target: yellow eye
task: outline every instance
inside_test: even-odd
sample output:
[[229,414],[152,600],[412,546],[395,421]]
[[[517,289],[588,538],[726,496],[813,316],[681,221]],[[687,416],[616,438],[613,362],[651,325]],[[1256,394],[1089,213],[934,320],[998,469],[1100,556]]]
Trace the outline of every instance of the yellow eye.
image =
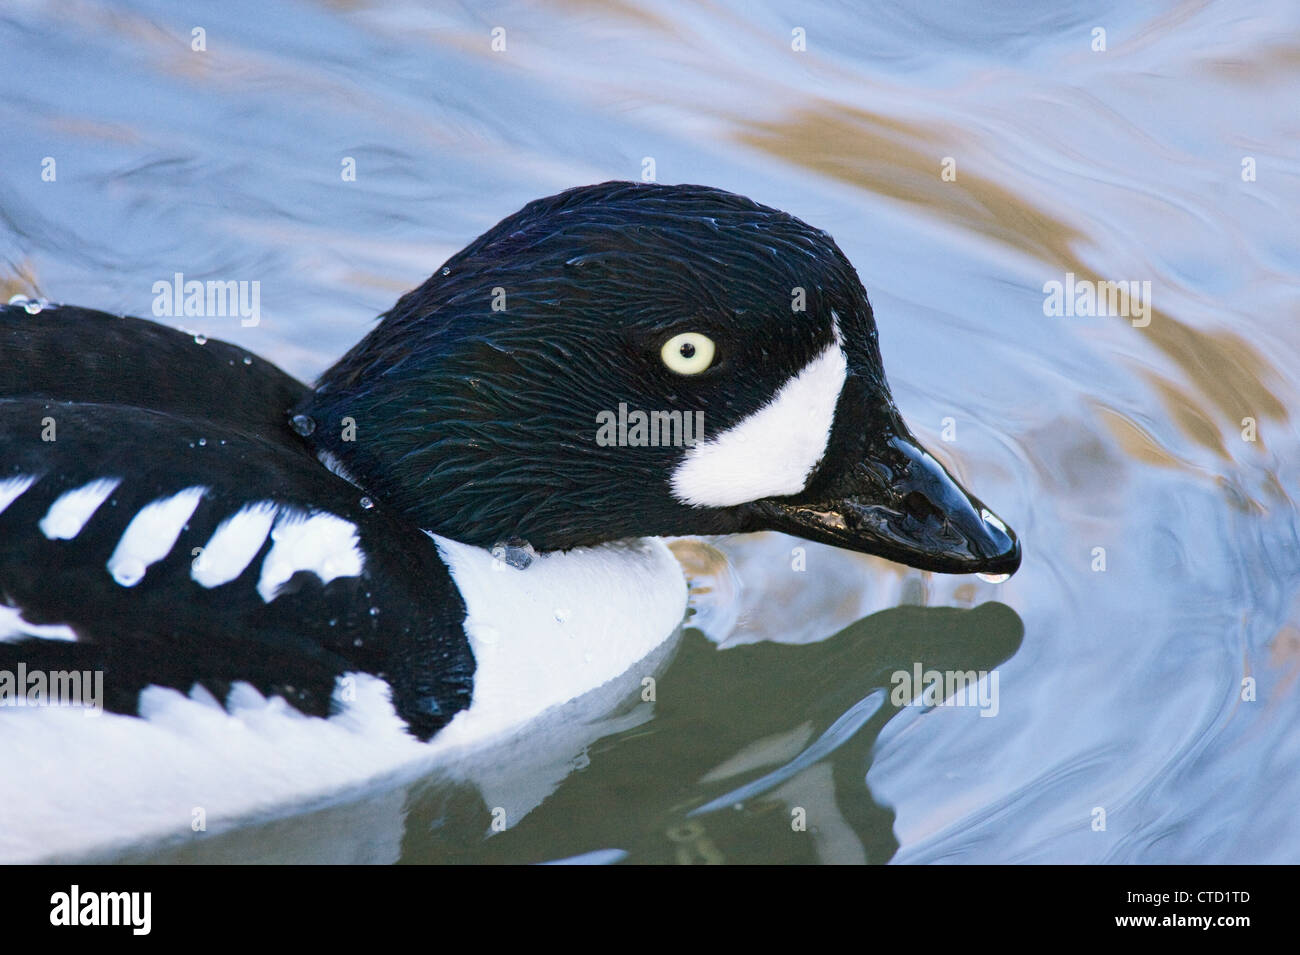
[[661,348],[661,357],[664,363],[670,370],[683,375],[693,375],[705,371],[712,363],[715,352],[714,342],[705,335],[695,332],[687,332],[673,336]]

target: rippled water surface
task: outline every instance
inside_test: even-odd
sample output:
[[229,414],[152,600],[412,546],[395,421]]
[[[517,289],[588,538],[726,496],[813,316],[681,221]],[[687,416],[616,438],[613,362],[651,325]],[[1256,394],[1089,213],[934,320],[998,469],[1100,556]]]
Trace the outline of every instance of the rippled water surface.
[[[649,158],[660,182],[708,182],[787,210],[830,232],[858,268],[876,310],[886,368],[901,408],[922,440],[1019,532],[1027,547],[1023,570],[1005,584],[930,575],[808,544],[805,571],[792,570],[792,540],[771,535],[673,544],[693,582],[695,616],[658,662],[658,700],[643,704],[637,684],[607,687],[524,740],[433,776],[387,781],[293,815],[170,845],[134,847],[127,858],[164,860],[589,861],[1149,862],[1300,861],[1300,552],[1297,548],[1297,370],[1300,366],[1300,8],[1290,2],[1127,4],[881,2],[867,17],[859,4],[647,3],[480,4],[224,2],[181,15],[170,2],[15,1],[1,9],[0,280],[2,290],[147,316],[154,282],[171,276],[260,279],[262,324],[204,318],[203,333],[234,341],[311,378],[365,333],[373,317],[470,239],[527,201],[580,183],[641,176]],[[1151,282],[1149,319],[1044,315],[1044,283],[1074,279]],[[997,708],[893,706],[891,674],[924,669],[993,671]],[[45,156],[57,159],[57,183],[40,179]],[[343,156],[356,159],[356,182],[341,179]],[[492,28],[505,28],[506,50],[492,51]],[[204,28],[207,51],[191,50],[193,28]],[[496,807],[511,825],[493,832]]]

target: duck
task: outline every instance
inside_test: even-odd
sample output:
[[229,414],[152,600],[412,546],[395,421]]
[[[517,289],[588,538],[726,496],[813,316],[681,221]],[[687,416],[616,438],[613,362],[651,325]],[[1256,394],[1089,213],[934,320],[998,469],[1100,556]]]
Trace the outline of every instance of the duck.
[[[884,374],[873,310],[856,271],[830,236],[789,214],[716,187],[614,181],[572,189],[531,202],[470,243],[381,316],[369,333],[309,387],[245,348],[143,319],[20,297],[0,310],[0,742],[1,860],[73,858],[94,848],[249,819],[381,777],[469,755],[622,680],[637,688],[687,616],[688,585],[666,539],[774,531],[934,572],[1005,577],[1019,569],[1022,545],[1013,530],[925,450],[899,414]],[[57,705],[55,688],[80,691],[72,705]]]

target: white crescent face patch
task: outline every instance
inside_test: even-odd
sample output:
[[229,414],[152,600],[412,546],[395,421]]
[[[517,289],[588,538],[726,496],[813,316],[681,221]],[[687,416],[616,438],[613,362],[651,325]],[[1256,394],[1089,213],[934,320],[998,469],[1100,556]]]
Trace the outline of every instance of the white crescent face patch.
[[847,376],[847,362],[839,341],[833,342],[783,386],[765,406],[727,430],[690,448],[671,476],[671,491],[678,500],[693,506],[732,506],[769,497],[790,495],[802,491],[826,450],[834,420],[834,411]]

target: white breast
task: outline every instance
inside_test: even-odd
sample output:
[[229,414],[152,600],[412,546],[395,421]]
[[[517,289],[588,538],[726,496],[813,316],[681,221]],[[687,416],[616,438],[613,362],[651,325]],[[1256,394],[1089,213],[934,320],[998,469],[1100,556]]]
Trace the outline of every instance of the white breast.
[[615,679],[648,655],[670,636],[686,615],[687,587],[679,564],[661,539],[646,539],[540,555],[525,569],[515,568],[482,549],[434,536],[468,608],[466,625],[476,662],[474,698],[469,710],[459,715],[441,735],[452,741],[486,738]]
[[[334,697],[342,711],[327,720],[305,717],[279,700],[268,701],[246,685],[237,685],[224,710],[202,689],[187,695],[154,687],[141,694],[144,719],[55,708],[0,708],[0,849],[0,862],[73,856],[163,836],[192,837],[192,823],[200,809],[209,833],[251,816],[278,816],[395,775],[413,777],[444,765],[454,773],[489,746],[514,746],[551,720],[537,718],[576,698],[599,698],[592,691],[630,673],[675,633],[685,614],[686,586],[680,567],[661,540],[638,541],[539,556],[524,570],[496,563],[488,552],[435,537],[467,603],[467,626],[477,663],[473,704],[426,745],[405,732],[389,701],[387,684],[361,673],[342,679]],[[552,727],[529,744],[535,758],[549,745],[575,745]]]

